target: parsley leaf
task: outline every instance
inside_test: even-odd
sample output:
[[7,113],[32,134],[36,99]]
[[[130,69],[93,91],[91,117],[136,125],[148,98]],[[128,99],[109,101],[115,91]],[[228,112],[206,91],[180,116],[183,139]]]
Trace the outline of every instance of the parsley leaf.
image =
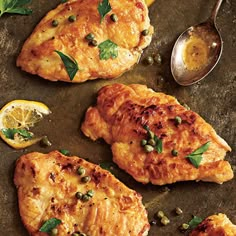
[[98,47],[100,51],[100,59],[103,60],[108,60],[110,58],[114,59],[115,58],[118,56],[118,45],[113,42],[109,39],[99,44]]
[[56,50],[55,52],[58,54],[63,62],[68,75],[69,75],[70,80],[72,81],[74,78],[76,74],[79,69],[77,61],[73,58],[66,55],[61,52]]
[[13,13],[17,14],[28,15],[32,14],[32,10],[28,8],[22,7],[25,5],[31,3],[31,0],[1,0],[0,3],[0,17],[5,13]]
[[103,169],[104,169],[108,171],[112,174],[117,177],[119,169],[117,165],[115,163],[111,162],[103,162],[98,165]]
[[154,134],[154,139],[156,143],[155,147],[154,145],[155,150],[159,153],[162,153],[163,147],[162,140],[160,139],[155,135]]
[[1,130],[2,132],[6,137],[6,138],[14,140],[14,135],[17,134],[21,135],[23,138],[27,139],[31,139],[33,137],[32,133],[31,133],[24,129],[9,128],[7,129],[3,129]]
[[58,150],[61,151],[59,152],[66,156],[69,156],[70,152],[69,150],[63,149]]
[[61,220],[56,218],[52,218],[48,220],[41,226],[42,227],[38,230],[41,232],[43,232],[50,233],[52,229],[53,229],[62,222],[61,221]]
[[188,225],[189,223],[189,228],[192,229],[196,228],[203,220],[202,218],[196,216],[192,216],[194,217],[189,221]]
[[193,152],[187,156],[185,157],[188,158],[191,163],[197,168],[200,166],[201,161],[203,157],[202,158],[202,154],[208,150],[210,143],[211,142],[208,142],[204,144]]
[[108,12],[110,12],[112,8],[111,7],[110,2],[109,4],[109,0],[101,0],[103,1],[98,4],[98,8],[97,8],[99,13],[101,17],[101,23],[102,21]]

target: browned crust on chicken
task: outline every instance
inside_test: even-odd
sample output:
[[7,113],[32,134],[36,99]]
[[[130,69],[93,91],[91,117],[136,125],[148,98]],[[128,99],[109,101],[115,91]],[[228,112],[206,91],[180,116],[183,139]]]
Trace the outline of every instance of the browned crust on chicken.
[[[51,218],[59,218],[62,222],[58,227],[58,236],[72,235],[73,232],[80,232],[92,236],[118,236],[116,235],[142,236],[147,235],[150,226],[148,222],[146,210],[142,204],[140,195],[127,187],[113,176],[110,172],[104,170],[97,165],[88,162],[75,156],[67,157],[57,151],[53,151],[48,154],[44,154],[35,152],[24,155],[17,161],[15,172],[14,181],[18,191],[19,209],[22,220],[29,233],[34,236],[47,235],[46,233],[38,232],[43,222]],[[84,202],[76,198],[76,192],[85,193],[90,190],[94,190],[94,195],[88,202]],[[91,176],[91,181],[87,183],[81,183],[81,176],[77,175],[77,170],[81,165],[86,171],[86,175]]]
[[[55,9],[49,12],[41,21],[34,30],[30,37],[27,39],[17,60],[17,65],[23,70],[33,74],[36,74],[46,79],[54,81],[60,80],[69,82],[81,82],[98,78],[105,78],[110,79],[120,75],[132,67],[138,61],[143,49],[150,44],[153,32],[148,15],[148,8],[143,0],[110,0],[112,11],[107,14],[102,22],[97,8],[100,0],[70,0],[65,3],[60,5]],[[89,46],[88,42],[84,37],[90,33],[93,33],[97,42],[99,44],[109,39],[118,45],[118,57],[114,59],[102,60],[99,57],[99,47]],[[80,69],[72,81],[69,78],[62,61],[55,51],[56,50],[60,51],[67,55],[76,59]],[[114,22],[110,19],[110,15],[114,13],[118,16],[118,21]],[[68,17],[72,15],[77,17],[76,22],[69,22]],[[141,32],[146,29],[150,30],[148,36],[142,36]],[[59,24],[56,28],[52,26],[52,20],[58,20]]]
[[220,214],[207,217],[203,222],[199,224],[197,228],[192,231],[189,236],[235,236],[236,234],[236,227],[229,219],[225,214],[220,213]]
[[[150,182],[154,184],[161,185],[178,181],[195,180],[209,181],[219,183],[229,180],[233,178],[233,172],[229,163],[223,160],[227,151],[231,150],[227,143],[217,135],[213,128],[196,113],[181,106],[175,98],[161,93],[157,93],[143,85],[132,84],[128,86],[120,84],[113,84],[102,88],[98,94],[97,105],[88,109],[83,123],[81,128],[84,134],[94,140],[102,138],[111,145],[114,161],[138,181],[144,183]],[[146,125],[163,141],[163,150],[160,154],[155,151],[148,153],[140,146],[140,141],[147,138],[147,133],[143,126]],[[203,159],[199,168],[195,168],[185,157],[204,144],[210,141],[210,145],[208,149],[203,155]],[[182,123],[177,125],[174,120],[177,115],[182,119]],[[171,153],[173,149],[178,150],[178,156],[173,156]]]

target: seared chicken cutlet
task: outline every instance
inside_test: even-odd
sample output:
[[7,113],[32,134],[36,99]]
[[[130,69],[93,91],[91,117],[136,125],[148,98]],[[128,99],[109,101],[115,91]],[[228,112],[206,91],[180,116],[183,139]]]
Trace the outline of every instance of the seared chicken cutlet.
[[123,169],[131,175],[138,181],[144,183],[150,182],[157,185],[161,185],[173,183],[177,181],[198,180],[222,183],[233,178],[233,172],[228,161],[223,160],[227,151],[231,150],[227,143],[217,135],[213,128],[196,113],[181,106],[175,98],[161,93],[157,93],[143,85],[134,84],[128,86],[120,84],[113,84],[100,89],[97,100],[97,105],[88,109],[83,123],[81,128],[84,134],[93,140],[103,138],[111,147],[113,155],[113,160],[119,167]]
[[232,223],[225,214],[219,213],[221,214],[215,215],[213,215],[208,217],[198,225],[198,227],[191,232],[189,236],[235,236],[236,234],[236,225],[232,224]]
[[[150,44],[153,32],[153,28],[150,24],[147,7],[144,0],[111,0],[107,1],[93,0],[70,0],[65,3],[60,4],[57,8],[49,12],[40,22],[25,43],[17,60],[17,64],[21,69],[30,73],[38,75],[45,79],[55,81],[60,80],[68,82],[81,82],[98,78],[110,79],[118,76],[131,68],[138,61],[143,49]],[[69,77],[64,64],[60,57],[55,51],[61,52],[77,63],[79,69],[73,79]]]
[[74,233],[79,233],[92,236],[118,236],[116,235],[142,236],[147,235],[150,226],[148,222],[146,210],[142,204],[140,195],[127,187],[113,176],[110,172],[102,169],[97,165],[88,162],[75,156],[69,157],[63,155],[57,151],[53,151],[48,154],[44,154],[35,152],[21,156],[17,162],[14,178],[14,182],[18,191],[19,209],[22,220],[30,235],[37,236],[49,235],[47,233],[39,232],[44,223],[53,218],[60,220],[62,222],[57,226],[58,232],[58,236],[72,235]]

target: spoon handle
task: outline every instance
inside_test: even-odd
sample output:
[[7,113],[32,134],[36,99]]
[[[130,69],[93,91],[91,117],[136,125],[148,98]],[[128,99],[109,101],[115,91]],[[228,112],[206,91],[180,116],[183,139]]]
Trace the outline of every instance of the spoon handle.
[[213,24],[215,24],[216,18],[217,15],[221,5],[223,1],[224,0],[218,0],[213,9],[209,20],[212,21]]

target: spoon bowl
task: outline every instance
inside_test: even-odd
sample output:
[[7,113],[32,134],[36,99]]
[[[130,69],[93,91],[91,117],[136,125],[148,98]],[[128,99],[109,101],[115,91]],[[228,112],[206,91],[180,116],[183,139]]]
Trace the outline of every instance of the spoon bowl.
[[171,59],[171,71],[174,78],[177,83],[181,85],[186,86],[191,85],[201,80],[207,76],[211,72],[218,62],[221,56],[223,48],[223,42],[215,23],[216,16],[223,0],[218,0],[218,1],[213,10],[211,17],[207,21],[194,26],[190,27],[180,35],[175,44],[172,52]]

